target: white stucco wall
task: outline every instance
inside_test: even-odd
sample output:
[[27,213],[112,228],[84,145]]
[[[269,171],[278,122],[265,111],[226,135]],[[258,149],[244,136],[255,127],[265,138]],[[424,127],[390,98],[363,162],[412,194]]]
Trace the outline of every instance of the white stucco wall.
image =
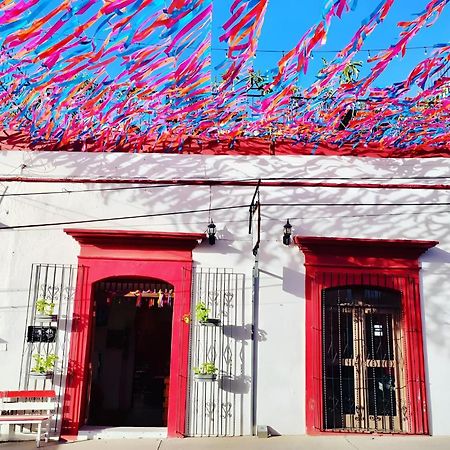
[[[271,427],[282,434],[301,434],[305,432],[304,393],[304,348],[305,326],[304,275],[303,256],[295,246],[286,247],[281,242],[283,225],[290,217],[294,234],[343,237],[438,240],[440,244],[422,257],[421,285],[425,330],[425,351],[432,434],[450,434],[448,417],[450,366],[450,308],[447,297],[450,290],[450,205],[436,203],[448,203],[450,190],[423,189],[325,188],[262,187],[262,239],[259,256],[260,275],[257,422]],[[450,182],[450,162],[446,159],[378,159],[343,157],[289,156],[281,157],[55,153],[11,152],[0,152],[0,176],[17,176],[51,178],[65,177],[179,179],[227,179],[234,180],[280,178],[306,179],[315,177],[328,181],[337,176],[352,182],[425,183],[432,184]],[[246,275],[246,300],[251,303],[251,277],[254,261],[251,251],[251,238],[248,234],[248,206],[254,191],[254,187],[208,186],[149,186],[138,189],[121,189],[129,185],[61,183],[60,184],[4,182],[0,182],[0,223],[8,227],[49,222],[63,222],[204,209],[229,206],[243,205],[238,209],[213,211],[211,215],[218,228],[219,241],[212,248],[206,241],[194,250],[194,261],[199,266],[231,268]],[[56,225],[43,228],[0,229],[0,358],[2,369],[0,373],[0,389],[17,387],[23,339],[31,263],[76,263],[79,248],[77,243],[63,232],[63,228],[94,228],[107,229],[203,232],[208,224],[208,212],[67,225]],[[346,203],[377,203],[377,206],[318,206],[311,203]],[[62,191],[57,194],[25,196],[1,196],[5,194]],[[84,189],[110,189],[115,187],[120,189],[100,192],[75,193]],[[398,203],[434,203],[427,206],[399,206]],[[421,179],[421,177],[449,177],[445,179]],[[269,203],[281,204],[276,206],[263,206]]]

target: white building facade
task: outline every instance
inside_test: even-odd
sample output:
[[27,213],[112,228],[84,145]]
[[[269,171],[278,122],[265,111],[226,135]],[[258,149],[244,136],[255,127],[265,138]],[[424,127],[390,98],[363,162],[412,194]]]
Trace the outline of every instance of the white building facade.
[[[450,245],[449,222],[450,163],[447,158],[402,159],[319,156],[242,156],[2,151],[0,161],[0,357],[0,390],[55,388],[60,406],[54,433],[75,438],[86,425],[161,427],[171,436],[218,436],[251,435],[260,424],[282,434],[318,434],[338,431],[450,435],[447,406],[450,402],[450,352],[446,344],[450,337]],[[36,377],[36,356],[56,355],[56,363]],[[55,307],[41,318],[36,303],[43,299]],[[212,220],[216,226],[216,243],[211,246],[205,233]],[[204,325],[196,312],[202,305],[215,323]],[[283,243],[284,226],[288,218],[293,227],[289,246]],[[197,378],[209,365],[213,381]]]

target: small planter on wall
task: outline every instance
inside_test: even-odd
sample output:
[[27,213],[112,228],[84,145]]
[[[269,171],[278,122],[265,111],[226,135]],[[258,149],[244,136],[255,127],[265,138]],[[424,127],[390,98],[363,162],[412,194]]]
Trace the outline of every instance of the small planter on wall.
[[36,314],[35,319],[39,322],[56,322],[57,320],[57,315],[38,314]]
[[51,353],[46,355],[36,354],[33,355],[33,359],[35,360],[35,365],[31,369],[30,376],[36,379],[45,379],[50,378],[53,376],[56,360],[58,359],[57,354]]
[[210,309],[206,307],[205,303],[201,302],[199,302],[196,306],[196,317],[198,321],[201,325],[208,326],[218,326],[220,323],[220,319],[216,318],[213,318],[209,317],[209,315],[211,311]]
[[218,370],[214,364],[215,363],[209,362],[203,362],[199,367],[195,367],[193,368],[194,374],[194,380],[199,381],[214,381],[218,378],[216,374]]
[[57,316],[53,314],[55,306],[53,300],[46,298],[40,298],[36,300],[35,309],[36,307],[36,315],[35,317],[37,321],[56,321]]
[[198,322],[202,325],[205,326],[219,326],[221,322],[220,319],[214,318],[208,318],[206,319]]
[[201,382],[208,382],[216,381],[217,379],[217,375],[215,374],[195,374],[194,377],[195,380]]
[[53,374],[53,372],[47,372],[41,373],[35,372],[31,372],[30,374],[30,378],[31,377],[38,380],[40,379],[43,380],[52,378]]

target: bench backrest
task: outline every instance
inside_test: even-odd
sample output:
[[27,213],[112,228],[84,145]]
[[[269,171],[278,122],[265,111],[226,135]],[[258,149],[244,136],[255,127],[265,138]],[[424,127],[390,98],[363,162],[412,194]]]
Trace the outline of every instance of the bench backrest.
[[4,411],[12,412],[16,411],[20,411],[24,413],[35,413],[41,411],[45,411],[48,413],[52,413],[56,408],[56,395],[54,390],[25,390],[21,391],[0,391],[0,414]]

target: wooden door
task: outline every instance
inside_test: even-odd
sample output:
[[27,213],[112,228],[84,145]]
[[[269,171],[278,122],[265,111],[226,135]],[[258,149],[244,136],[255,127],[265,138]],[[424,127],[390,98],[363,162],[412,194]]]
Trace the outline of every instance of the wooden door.
[[392,432],[405,431],[407,426],[405,401],[406,397],[403,351],[403,337],[401,329],[401,309],[400,294],[392,291],[367,287],[347,287],[325,290],[323,301],[323,392],[324,404],[323,417],[324,429],[363,431]]

